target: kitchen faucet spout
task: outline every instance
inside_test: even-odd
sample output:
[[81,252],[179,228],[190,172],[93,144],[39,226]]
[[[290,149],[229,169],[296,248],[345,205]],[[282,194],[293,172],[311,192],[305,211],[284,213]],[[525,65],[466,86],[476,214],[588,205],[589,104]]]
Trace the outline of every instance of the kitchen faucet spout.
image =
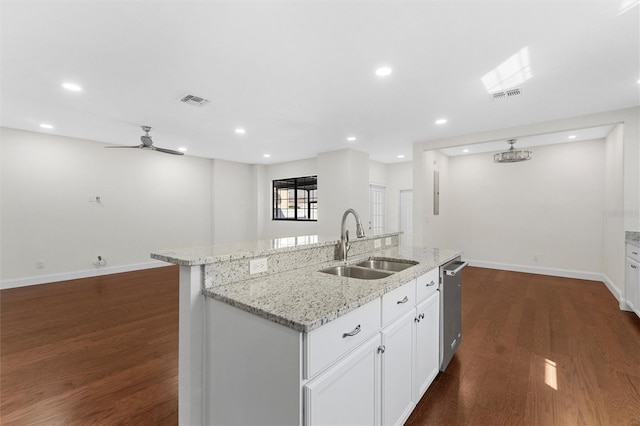
[[347,259],[347,255],[350,248],[348,231],[346,228],[346,221],[349,214],[353,215],[356,221],[356,234],[357,238],[362,238],[365,236],[363,227],[359,216],[357,212],[353,209],[349,207],[344,213],[342,217],[341,226],[341,237],[340,242],[338,246],[338,258],[346,263]]

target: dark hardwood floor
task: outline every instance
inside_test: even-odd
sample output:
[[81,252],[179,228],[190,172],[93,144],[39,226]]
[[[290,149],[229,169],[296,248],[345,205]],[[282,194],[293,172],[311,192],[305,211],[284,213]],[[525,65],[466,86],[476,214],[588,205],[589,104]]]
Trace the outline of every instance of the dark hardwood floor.
[[[407,425],[553,425],[640,425],[640,318],[618,310],[617,302],[602,283],[468,267],[463,274],[463,343],[446,371],[438,376],[409,419]],[[0,291],[0,423],[4,425],[173,425],[177,424],[178,270],[174,266],[130,273]]]
[[440,373],[407,421],[407,425],[637,425],[640,421],[640,320],[634,314],[620,311],[617,302],[602,282],[597,282],[467,267],[463,274],[463,340],[456,355],[444,373]]
[[0,424],[5,425],[177,425],[178,278],[178,267],[166,267],[127,273],[0,291]]

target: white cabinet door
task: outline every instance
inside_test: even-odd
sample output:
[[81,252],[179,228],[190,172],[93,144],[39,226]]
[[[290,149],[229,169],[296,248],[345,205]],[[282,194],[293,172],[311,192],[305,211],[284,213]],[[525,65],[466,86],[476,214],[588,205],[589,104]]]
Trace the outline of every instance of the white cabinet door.
[[415,349],[415,363],[414,402],[417,403],[424,394],[439,372],[439,314],[440,304],[439,302],[440,292],[435,292],[432,296],[418,305],[416,309],[415,326],[415,337],[414,341]]
[[304,387],[304,409],[305,425],[379,425],[380,377],[380,367],[378,351],[380,346],[380,335],[376,334],[336,364],[309,382]]
[[412,385],[412,339],[415,310],[412,309],[381,331],[383,348],[382,359],[382,421],[384,425],[395,425],[404,423],[414,407]]
[[636,314],[640,317],[640,263],[628,258],[626,259],[627,266],[627,280],[626,284],[627,286],[626,292],[627,296],[627,301]]

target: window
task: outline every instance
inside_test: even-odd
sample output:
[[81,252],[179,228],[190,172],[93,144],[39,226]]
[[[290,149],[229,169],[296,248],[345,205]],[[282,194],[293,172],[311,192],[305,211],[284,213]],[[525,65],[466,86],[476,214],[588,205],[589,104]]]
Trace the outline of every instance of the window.
[[308,176],[302,177],[278,180],[273,181],[273,211],[272,220],[317,221],[317,176]]

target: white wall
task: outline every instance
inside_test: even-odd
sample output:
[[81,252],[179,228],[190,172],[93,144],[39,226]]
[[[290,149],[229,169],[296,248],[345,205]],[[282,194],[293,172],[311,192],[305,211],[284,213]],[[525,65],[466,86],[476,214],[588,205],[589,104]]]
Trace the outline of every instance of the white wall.
[[602,272],[603,246],[602,204],[604,195],[604,140],[598,140],[536,147],[531,161],[509,164],[495,164],[490,154],[485,154],[451,157],[449,163],[450,192],[448,199],[450,204],[444,213],[449,217],[446,233],[442,234],[439,246],[459,247],[464,250],[465,257],[475,261],[595,273]]
[[246,164],[221,160],[213,160],[213,186],[212,190],[213,210],[213,244],[224,243],[234,241],[244,241],[257,239],[257,199],[258,187],[255,179],[253,166]]
[[620,235],[624,235],[624,199],[623,168],[624,159],[623,152],[623,144],[624,124],[617,124],[607,137],[605,143],[604,168],[603,226],[603,272],[609,281],[609,284],[618,295],[624,293],[625,275],[625,244]]
[[[425,151],[422,156],[424,186],[424,190],[419,193],[414,193],[414,204],[418,197],[425,206],[425,210],[421,217],[414,217],[414,221],[419,220],[423,221],[424,225],[424,233],[422,237],[421,244],[425,246],[434,247],[440,247],[459,248],[461,247],[451,245],[449,234],[452,223],[451,208],[451,200],[453,196],[453,190],[450,183],[450,158],[438,151]],[[434,172],[439,171],[439,214],[434,216]]]
[[412,169],[413,167],[412,162],[400,162],[386,165],[387,187],[386,195],[387,207],[386,211],[387,215],[387,219],[385,224],[387,232],[400,230],[399,216],[400,202],[400,191],[412,189],[412,182],[413,178]]
[[[600,269],[596,275],[586,273],[586,278],[603,279],[615,295],[619,298],[619,290],[623,289],[624,263],[619,259],[624,241],[624,231],[636,231],[640,229],[640,107],[633,107],[582,116],[563,118],[547,122],[535,123],[509,128],[497,129],[475,134],[471,134],[442,139],[414,143],[413,151],[414,165],[414,193],[421,193],[426,190],[427,183],[424,178],[424,167],[422,155],[425,151],[519,137],[613,124],[624,124],[615,131],[623,133],[615,137],[622,146],[623,157],[620,162],[619,154],[615,154],[616,158],[609,166],[604,166],[605,160],[611,154],[603,152],[601,175],[602,185],[609,191],[613,190],[622,191],[621,227],[620,222],[601,220],[602,224],[599,230],[604,233],[602,240],[602,257],[599,263]],[[424,217],[427,207],[423,198],[414,196],[414,239],[419,240],[425,236],[426,226]],[[620,193],[606,199],[606,203],[620,204]],[[609,206],[604,205],[605,199],[603,194],[601,217]],[[579,272],[568,276],[582,276]],[[593,271],[597,267],[589,267],[588,271]],[[559,275],[557,271],[547,271]],[[622,182],[618,173],[622,173]]]
[[[318,197],[319,207],[318,234],[326,236],[339,236],[342,216],[346,209],[352,208],[359,213],[363,222],[367,220],[369,207],[369,169],[370,165],[368,154],[350,149],[319,154],[317,158],[318,172]],[[356,228],[354,218],[350,215],[347,221],[347,227],[352,230]]]
[[[210,244],[212,232],[211,182],[212,160],[184,156],[180,157],[133,149],[104,149],[104,144],[96,142],[2,128],[0,132],[1,168],[1,281],[30,277],[45,276],[49,277],[81,271],[96,271],[92,264],[100,254],[107,262],[107,268],[151,263],[150,252],[167,247],[178,247]],[[100,196],[101,203],[88,202],[90,196]],[[44,260],[44,269],[36,269],[37,260]]]

